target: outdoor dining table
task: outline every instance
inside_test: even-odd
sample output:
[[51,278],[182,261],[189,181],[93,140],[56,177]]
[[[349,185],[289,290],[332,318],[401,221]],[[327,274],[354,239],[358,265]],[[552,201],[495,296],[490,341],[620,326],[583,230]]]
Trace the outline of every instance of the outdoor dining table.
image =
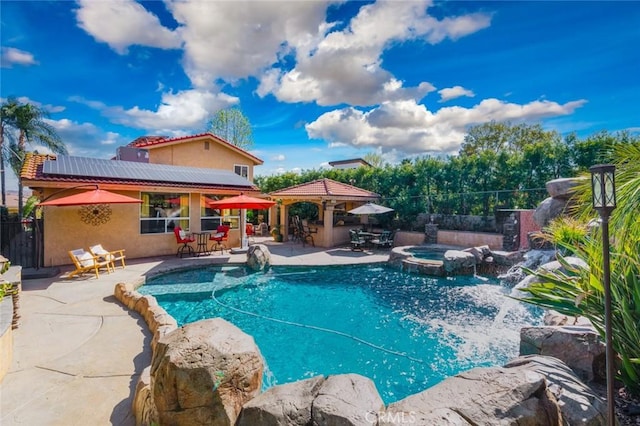
[[363,237],[365,241],[365,246],[370,247],[374,245],[370,242],[374,239],[379,238],[381,234],[377,233],[369,232],[365,232],[361,231],[360,233],[359,231],[359,235]]
[[209,238],[212,232],[195,232],[191,234],[196,238],[196,247],[195,254],[196,256],[207,255],[212,254],[208,247]]

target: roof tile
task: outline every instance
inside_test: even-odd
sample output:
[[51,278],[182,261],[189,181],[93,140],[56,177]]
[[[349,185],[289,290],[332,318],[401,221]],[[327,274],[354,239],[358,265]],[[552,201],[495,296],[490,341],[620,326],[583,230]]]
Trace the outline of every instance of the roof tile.
[[340,197],[361,197],[365,198],[380,197],[376,193],[326,178],[310,182],[301,184],[270,193],[272,197],[291,196],[324,196],[329,197],[333,196]]

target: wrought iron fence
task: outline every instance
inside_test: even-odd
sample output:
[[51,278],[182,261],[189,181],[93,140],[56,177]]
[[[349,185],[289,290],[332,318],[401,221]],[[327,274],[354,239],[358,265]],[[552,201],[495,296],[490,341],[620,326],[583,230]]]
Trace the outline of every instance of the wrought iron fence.
[[20,265],[24,268],[37,268],[43,265],[43,252],[41,248],[43,247],[42,219],[36,220],[29,218],[20,220],[14,216],[9,217],[3,217],[0,223],[0,252],[5,257],[14,265]]

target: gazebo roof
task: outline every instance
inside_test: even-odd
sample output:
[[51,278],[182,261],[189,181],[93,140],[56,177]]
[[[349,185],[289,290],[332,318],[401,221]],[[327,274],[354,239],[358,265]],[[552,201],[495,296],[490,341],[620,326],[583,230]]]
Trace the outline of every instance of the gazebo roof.
[[327,178],[324,178],[269,193],[272,198],[303,199],[319,198],[323,199],[358,200],[373,200],[381,198],[379,194],[350,185],[332,180]]

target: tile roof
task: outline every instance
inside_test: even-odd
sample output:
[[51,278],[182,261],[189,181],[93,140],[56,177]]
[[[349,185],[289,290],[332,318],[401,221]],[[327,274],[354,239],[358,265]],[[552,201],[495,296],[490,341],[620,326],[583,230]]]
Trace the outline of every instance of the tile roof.
[[361,198],[380,198],[378,194],[357,187],[332,180],[327,178],[325,178],[302,184],[269,193],[273,197],[304,196],[336,197]]
[[172,138],[167,136],[146,136],[140,137],[131,142],[127,146],[147,149],[157,147],[165,144],[185,142],[186,141],[208,137],[213,140],[254,160],[258,164],[264,164],[263,160],[258,158],[241,148],[225,140],[218,136],[208,132],[203,133]]
[[233,189],[251,191],[257,191],[257,187],[246,179],[230,171],[204,168],[196,168],[159,164],[145,163],[66,156],[54,156],[29,153],[25,159],[25,164],[22,170],[21,177],[32,187],[42,182],[87,183],[147,186],[192,188],[203,189]]

